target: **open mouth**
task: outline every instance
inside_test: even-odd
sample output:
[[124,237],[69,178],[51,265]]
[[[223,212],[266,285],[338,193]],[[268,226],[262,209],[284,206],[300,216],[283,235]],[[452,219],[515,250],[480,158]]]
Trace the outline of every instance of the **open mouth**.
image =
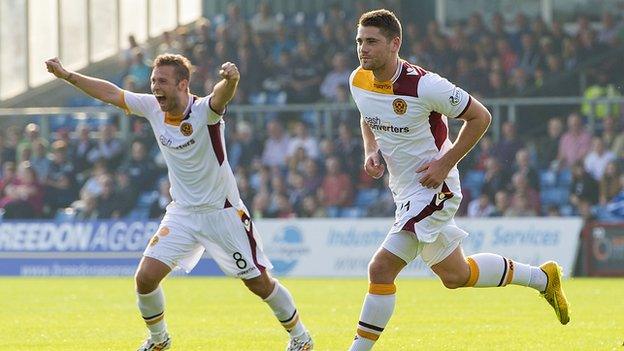
[[167,100],[165,96],[160,94],[154,94],[158,102],[161,106],[165,106],[166,100]]

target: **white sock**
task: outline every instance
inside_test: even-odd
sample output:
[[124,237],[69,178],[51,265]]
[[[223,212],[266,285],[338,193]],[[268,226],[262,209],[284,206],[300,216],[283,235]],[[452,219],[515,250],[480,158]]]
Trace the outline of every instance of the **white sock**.
[[160,286],[153,291],[146,294],[141,294],[137,293],[138,301],[138,306],[142,316],[150,332],[152,340],[157,343],[164,339],[166,332],[166,324],[164,318],[164,295]]
[[292,296],[287,289],[276,280],[275,281],[275,287],[271,294],[266,298],[264,300],[273,311],[276,317],[292,338],[303,335],[306,331],[305,327],[300,320],[299,315],[295,306]]
[[350,351],[366,351],[371,350],[374,344],[383,331],[392,315],[396,300],[396,288],[394,284],[375,284],[371,283],[369,286],[369,293],[366,295],[362,309],[357,329],[357,334],[349,350]]
[[526,264],[513,261],[500,255],[489,253],[478,253],[467,258],[471,270],[470,278],[466,286],[483,287],[502,287],[511,284],[531,287],[539,291],[545,290],[547,278],[545,274],[539,267],[531,266]]

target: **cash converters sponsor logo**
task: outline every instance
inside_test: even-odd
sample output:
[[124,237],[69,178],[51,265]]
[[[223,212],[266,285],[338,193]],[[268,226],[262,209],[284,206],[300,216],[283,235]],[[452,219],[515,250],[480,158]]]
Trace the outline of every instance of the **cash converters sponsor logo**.
[[272,243],[269,246],[267,252],[274,267],[273,271],[279,275],[287,274],[295,268],[301,256],[308,254],[310,250],[309,246],[305,244],[304,236],[298,226],[287,226],[282,229],[273,239]]
[[370,127],[373,130],[383,131],[395,133],[409,133],[410,131],[409,127],[397,127],[391,124],[387,123],[382,124],[380,117],[364,117],[365,121]]
[[176,146],[172,146],[173,142],[172,140],[161,134],[159,137],[159,142],[164,146],[168,147],[172,149],[179,150],[183,149],[195,144],[195,140],[193,138],[189,140],[183,144]]

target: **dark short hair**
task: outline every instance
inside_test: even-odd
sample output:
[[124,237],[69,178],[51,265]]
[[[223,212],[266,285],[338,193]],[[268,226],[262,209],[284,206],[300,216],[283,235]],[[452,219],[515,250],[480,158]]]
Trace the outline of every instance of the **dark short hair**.
[[402,38],[402,29],[399,21],[394,13],[385,9],[379,9],[364,13],[360,18],[358,24],[360,26],[370,26],[379,28],[381,33],[389,40],[390,40],[396,37]]
[[175,54],[161,54],[154,59],[153,67],[166,66],[170,66],[174,67],[176,76],[177,83],[184,79],[190,82],[190,75],[192,66],[189,60],[185,57],[181,55]]

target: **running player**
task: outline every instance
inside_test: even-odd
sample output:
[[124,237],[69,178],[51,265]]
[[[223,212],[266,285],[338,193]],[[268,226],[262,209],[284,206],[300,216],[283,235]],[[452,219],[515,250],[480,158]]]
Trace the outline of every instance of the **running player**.
[[130,113],[145,117],[150,123],[168,167],[172,199],[158,230],[149,243],[138,266],[135,278],[139,309],[150,332],[148,339],[140,346],[139,351],[169,350],[171,343],[164,317],[164,296],[160,283],[172,269],[179,267],[189,272],[196,264],[206,249],[225,273],[240,278],[249,289],[265,301],[291,336],[286,350],[312,350],[313,342],[301,321],[290,292],[267,272],[273,267],[263,251],[261,242],[245,206],[240,199],[234,176],[228,162],[223,135],[224,127],[223,115],[229,102],[234,96],[240,77],[237,67],[228,61],[221,66],[220,74],[223,79],[215,85],[213,93],[206,97],[197,97],[189,93],[191,63],[181,55],[164,54],[155,58],[151,78],[151,94],[138,94],[121,89],[112,83],[66,70],[57,57],[46,61],[48,71],[95,98],[114,105]]
[[[381,156],[386,162],[390,178],[390,186],[396,205],[395,222],[381,246],[371,259],[369,266],[369,289],[364,301],[355,338],[349,350],[355,351],[370,350],[388,323],[395,305],[395,279],[402,269],[419,255],[448,288],[473,287],[500,287],[510,284],[528,286],[539,291],[553,308],[562,324],[569,323],[568,305],[561,286],[560,266],[551,261],[536,267],[514,261],[496,254],[480,253],[465,258],[460,245],[467,233],[455,225],[454,216],[462,199],[457,164],[481,138],[491,121],[490,113],[479,101],[437,74],[402,60],[398,55],[402,40],[400,23],[392,11],[378,10],[363,14],[359,20],[356,40],[360,66],[350,76],[351,93],[361,114],[361,126],[365,152],[364,170],[375,179],[381,177],[385,169]],[[447,117],[464,119],[464,125],[454,143],[448,140]]]

